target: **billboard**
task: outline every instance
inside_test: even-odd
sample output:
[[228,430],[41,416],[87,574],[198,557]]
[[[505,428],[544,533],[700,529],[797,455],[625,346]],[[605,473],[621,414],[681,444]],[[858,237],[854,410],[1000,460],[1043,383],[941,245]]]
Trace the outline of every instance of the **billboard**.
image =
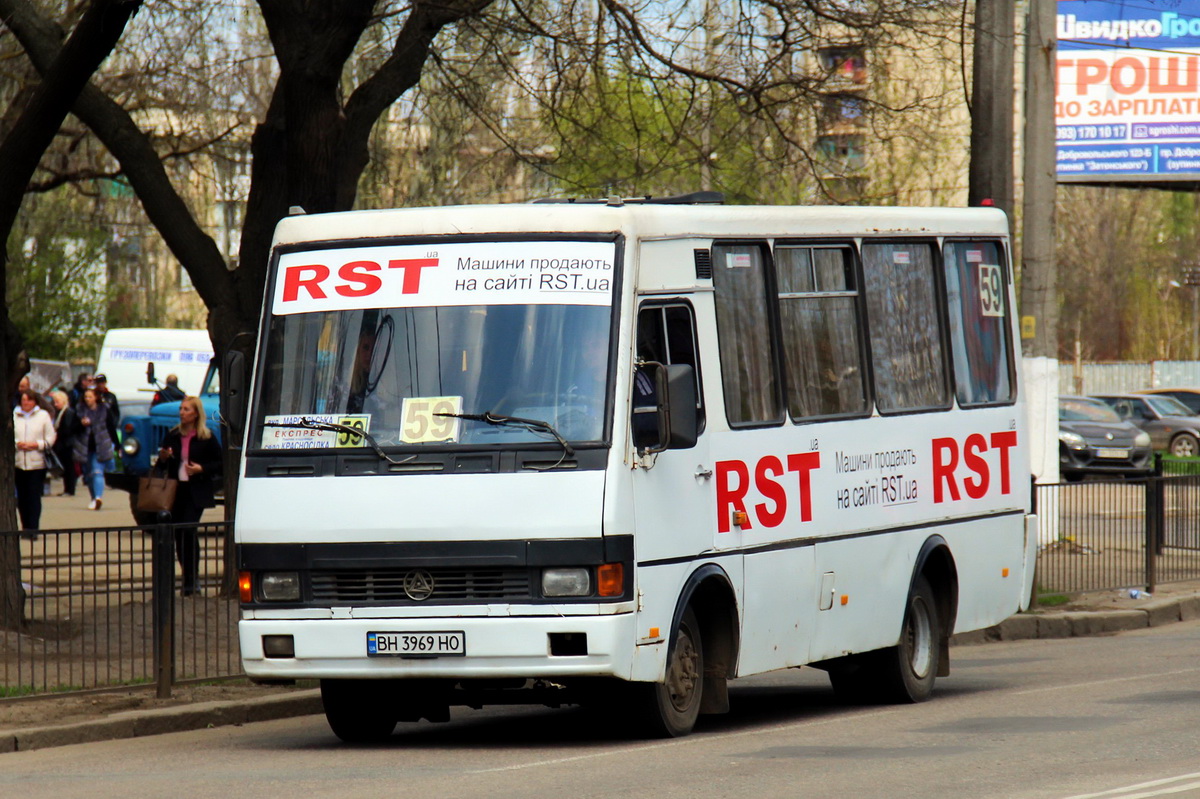
[[1200,0],[1060,0],[1057,5],[1057,84],[1056,109],[1057,173],[1059,182],[1079,182],[1200,180]]

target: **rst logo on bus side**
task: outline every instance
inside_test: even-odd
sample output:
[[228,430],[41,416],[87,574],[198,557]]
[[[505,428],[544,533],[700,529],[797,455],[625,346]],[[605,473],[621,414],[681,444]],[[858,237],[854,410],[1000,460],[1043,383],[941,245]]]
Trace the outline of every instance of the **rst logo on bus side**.
[[[960,438],[949,436],[930,439],[928,470],[918,463],[923,457],[912,449],[852,453],[834,452],[832,472],[847,481],[847,486],[834,485],[837,509],[916,504],[924,496],[930,496],[927,484],[923,489],[918,474],[932,479],[931,502],[938,504],[982,499],[990,494],[1007,495],[1012,493],[1011,451],[1017,444],[1017,431],[1007,430],[988,434],[976,433]],[[718,533],[728,533],[735,524],[742,529],[752,529],[756,524],[768,529],[780,526],[791,514],[801,522],[813,521],[813,478],[822,465],[819,451],[778,456],[766,455],[752,464],[734,458],[715,463],[717,518]]]

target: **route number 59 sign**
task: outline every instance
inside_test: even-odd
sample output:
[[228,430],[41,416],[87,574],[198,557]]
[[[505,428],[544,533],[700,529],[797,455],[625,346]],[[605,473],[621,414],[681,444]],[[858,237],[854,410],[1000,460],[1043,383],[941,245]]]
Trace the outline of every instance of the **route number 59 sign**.
[[401,439],[405,444],[454,441],[458,438],[460,418],[435,415],[442,413],[461,413],[462,397],[446,396],[442,397],[411,397],[404,400],[402,408]]

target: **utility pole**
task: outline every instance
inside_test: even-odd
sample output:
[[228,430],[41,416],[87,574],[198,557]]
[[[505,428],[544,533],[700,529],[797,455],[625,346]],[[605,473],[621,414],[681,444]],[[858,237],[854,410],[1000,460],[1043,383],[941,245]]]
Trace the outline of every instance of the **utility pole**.
[[971,154],[969,172],[968,205],[975,206],[989,204],[1001,209],[1012,218],[1013,207],[1014,61],[1014,0],[977,0],[975,9],[971,117]]
[[1191,356],[1193,360],[1200,360],[1200,266],[1190,265],[1183,270],[1183,283],[1190,289],[1192,297],[1192,343]]
[[1054,104],[1055,100],[1056,33],[1055,28],[1056,0],[1029,0],[1027,10],[1025,60],[1024,182],[1022,256],[1020,295],[1021,333],[1024,352],[1027,356],[1058,358],[1058,315],[1055,240],[1056,177]]

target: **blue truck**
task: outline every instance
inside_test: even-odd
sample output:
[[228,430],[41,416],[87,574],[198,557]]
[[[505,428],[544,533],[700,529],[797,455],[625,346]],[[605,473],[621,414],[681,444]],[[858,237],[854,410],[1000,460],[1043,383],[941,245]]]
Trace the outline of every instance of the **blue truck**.
[[[120,420],[118,432],[120,439],[117,463],[114,471],[106,474],[106,485],[112,488],[127,491],[130,497],[130,508],[137,524],[145,526],[154,522],[154,514],[137,511],[138,478],[148,475],[159,450],[162,441],[168,431],[179,423],[180,401],[168,401],[150,405],[148,412],[126,415]],[[208,426],[220,442],[223,435],[219,412],[220,383],[217,361],[213,359],[210,363],[198,395],[205,410]],[[151,362],[147,369],[147,380],[150,385],[160,387],[155,377],[154,366]]]

